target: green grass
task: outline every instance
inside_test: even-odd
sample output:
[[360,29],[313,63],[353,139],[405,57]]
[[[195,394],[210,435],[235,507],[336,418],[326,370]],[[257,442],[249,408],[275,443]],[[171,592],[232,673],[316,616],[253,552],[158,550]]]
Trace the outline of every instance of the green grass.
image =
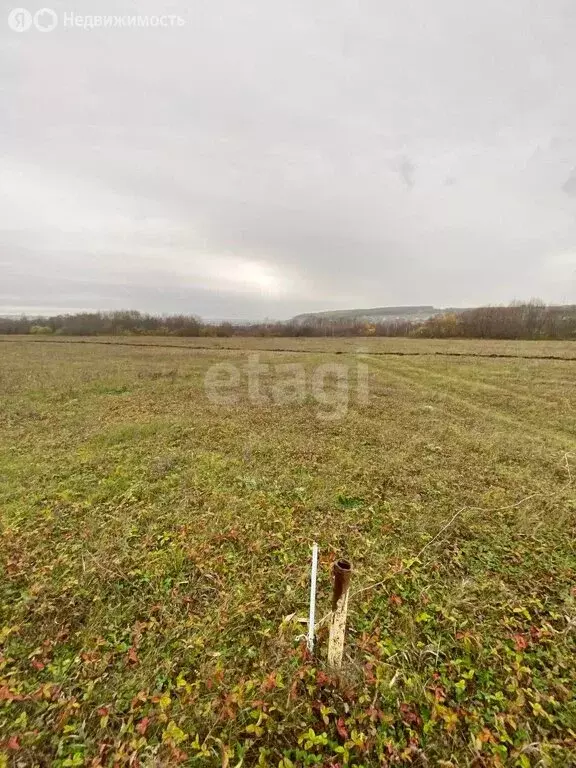
[[[576,357],[574,344],[330,339],[201,340],[212,349],[112,346],[11,340],[0,345],[0,556],[0,766],[148,765],[261,766],[568,766],[576,764],[576,492],[576,362],[537,359],[538,354]],[[238,404],[217,407],[204,394],[204,375],[213,362],[245,364],[247,349],[262,349],[261,362],[304,364],[309,373],[322,362],[356,365],[357,350],[527,354],[536,359],[365,356],[360,359],[370,367],[370,401],[359,405],[353,396],[346,417],[335,421],[318,420],[319,405],[310,397],[297,406],[251,405],[244,387]],[[330,610],[330,563],[341,555],[353,562],[352,593],[351,597],[344,670],[338,679],[326,666],[326,625],[319,630],[316,658],[307,657],[302,639],[307,611],[310,547],[317,540],[321,550],[318,617]]]

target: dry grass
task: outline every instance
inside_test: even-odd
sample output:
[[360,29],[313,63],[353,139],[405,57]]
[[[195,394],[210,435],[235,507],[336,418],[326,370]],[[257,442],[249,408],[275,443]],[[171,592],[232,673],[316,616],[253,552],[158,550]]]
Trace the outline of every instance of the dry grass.
[[[313,397],[293,406],[252,405],[244,389],[237,405],[215,406],[204,396],[204,375],[213,362],[245,363],[246,349],[262,349],[262,362],[305,364],[308,372],[324,361],[356,365],[355,350],[531,354],[575,357],[573,344],[365,340],[225,339],[208,342],[214,349],[151,348],[11,340],[2,345],[0,475],[1,553],[0,760],[20,765],[245,765],[293,766],[328,765],[558,766],[576,764],[575,552],[576,363],[569,361],[426,357],[368,357],[372,392],[368,404],[352,402],[344,420],[320,421]],[[343,554],[354,562],[354,590],[383,581],[351,600],[346,670],[338,682],[325,667],[325,638],[321,629],[317,659],[306,658],[298,618],[306,614],[310,543],[320,543],[319,616],[328,608],[330,561]],[[462,507],[466,508],[416,561],[412,560]],[[263,351],[280,347],[308,351],[307,355]]]
[[425,355],[429,356],[444,354],[477,356],[506,355],[522,357],[553,357],[576,359],[576,341],[510,341],[467,339],[429,339],[366,337],[356,338],[332,338],[232,337],[228,338],[124,336],[108,337],[88,337],[84,338],[59,336],[35,337],[0,336],[0,343],[54,343],[58,344],[77,343],[103,345],[116,344],[123,345],[167,347],[215,350],[248,351],[290,351],[308,353],[344,353],[354,354],[359,351],[374,354]]

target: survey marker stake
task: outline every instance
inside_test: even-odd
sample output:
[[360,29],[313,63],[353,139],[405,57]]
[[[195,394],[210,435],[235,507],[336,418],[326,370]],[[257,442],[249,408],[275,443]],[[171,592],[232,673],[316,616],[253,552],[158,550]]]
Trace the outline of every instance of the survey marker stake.
[[349,590],[352,566],[347,560],[340,559],[333,566],[333,580],[332,613],[329,631],[328,660],[328,666],[338,670],[342,665],[346,626]]
[[314,542],[312,550],[311,582],[310,589],[310,603],[309,614],[308,631],[307,646],[310,653],[313,654],[314,642],[315,620],[316,594],[317,573],[318,553],[318,544]]

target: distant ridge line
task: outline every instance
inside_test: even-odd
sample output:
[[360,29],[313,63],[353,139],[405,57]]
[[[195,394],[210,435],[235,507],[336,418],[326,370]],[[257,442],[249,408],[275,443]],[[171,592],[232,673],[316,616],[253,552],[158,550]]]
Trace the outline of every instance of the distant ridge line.
[[438,308],[431,305],[405,305],[401,306],[394,306],[352,309],[328,310],[298,314],[289,321],[298,324],[318,320],[330,320],[334,321],[346,319],[369,320],[386,319],[407,320],[414,319],[423,320],[433,316],[449,313],[465,311],[469,308]]

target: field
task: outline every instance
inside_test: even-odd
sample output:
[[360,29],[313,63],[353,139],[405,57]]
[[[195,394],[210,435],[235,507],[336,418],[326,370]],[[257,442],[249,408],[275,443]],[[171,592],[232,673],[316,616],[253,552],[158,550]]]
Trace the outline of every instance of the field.
[[[0,339],[0,766],[274,766],[444,766],[576,766],[576,343],[314,339],[73,339]],[[326,621],[318,629],[316,656],[305,650],[311,544],[320,545],[317,619],[330,610],[330,565],[342,555],[353,563],[345,663],[340,675],[326,667]],[[266,366],[252,379],[246,366]],[[281,386],[292,375],[293,388]]]

